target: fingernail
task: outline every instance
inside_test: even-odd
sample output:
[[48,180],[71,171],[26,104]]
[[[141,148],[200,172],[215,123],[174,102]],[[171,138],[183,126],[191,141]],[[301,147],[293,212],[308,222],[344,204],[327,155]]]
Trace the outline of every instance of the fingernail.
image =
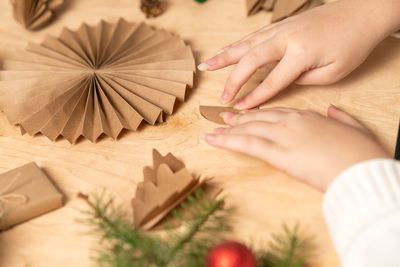
[[229,125],[230,124],[229,121],[235,114],[231,112],[222,112],[219,114],[221,118],[222,118],[225,123]]
[[243,107],[244,103],[244,100],[239,100],[235,105],[234,107],[236,108],[240,108],[239,109]]
[[217,51],[216,54],[218,55],[223,53],[226,51],[223,49],[221,49]]
[[219,115],[220,117],[224,119],[232,117],[234,114],[235,113],[229,112],[221,112]]
[[199,71],[207,71],[208,67],[209,66],[205,63],[202,63],[198,65],[197,68]]
[[221,134],[225,132],[226,128],[225,128],[219,127],[221,128],[216,128],[215,132],[219,134]]
[[206,71],[208,70],[210,66],[212,66],[216,65],[217,61],[215,57],[214,57],[212,58],[211,58],[207,60],[203,63],[202,63],[197,66],[198,70],[202,71]]
[[209,66],[213,66],[217,64],[217,59],[214,57],[211,58],[204,62]]
[[222,112],[218,115],[222,118],[224,118],[225,117],[227,112]]
[[216,137],[216,135],[214,134],[207,134],[205,135],[205,139],[207,142],[211,142],[215,141]]
[[221,97],[221,102],[224,104],[228,103],[230,99],[228,98],[230,98],[228,92],[224,92]]
[[238,113],[242,114],[245,114],[249,112],[249,110],[243,110]]

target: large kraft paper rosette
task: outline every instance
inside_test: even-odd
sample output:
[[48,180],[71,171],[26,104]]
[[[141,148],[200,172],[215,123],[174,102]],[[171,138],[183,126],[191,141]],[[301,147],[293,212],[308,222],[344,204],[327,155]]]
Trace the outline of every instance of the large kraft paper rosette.
[[10,123],[20,126],[22,131],[32,135],[41,133],[53,141],[62,136],[72,143],[82,136],[94,142],[103,134],[116,139],[123,129],[136,130],[143,120],[152,125],[163,121],[163,113],[172,114],[176,100],[184,101],[186,89],[193,86],[193,74],[195,70],[195,64],[191,48],[179,37],[164,30],[155,29],[143,23],[137,24],[120,19],[116,24],[102,21],[95,26],[81,25],[78,30],[63,29],[59,37],[46,36],[41,44],[30,43],[25,51],[16,52],[10,60],[4,60],[3,68],[0,72],[0,109],[4,111]]

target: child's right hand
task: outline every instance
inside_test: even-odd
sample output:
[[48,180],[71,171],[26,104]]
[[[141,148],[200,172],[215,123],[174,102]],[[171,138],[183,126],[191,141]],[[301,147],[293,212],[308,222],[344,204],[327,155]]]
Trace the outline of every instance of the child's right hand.
[[247,109],[254,107],[266,101],[295,81],[297,84],[314,85],[331,84],[343,78],[363,62],[376,45],[399,26],[400,18],[394,11],[400,11],[400,1],[388,0],[341,0],[311,10],[263,28],[222,49],[220,53],[199,66],[199,70],[217,70],[233,64],[238,64],[227,80],[222,97],[222,102],[226,103],[232,101],[242,86],[255,72],[258,68],[275,62],[279,62],[266,79],[248,95],[236,103],[236,108]]

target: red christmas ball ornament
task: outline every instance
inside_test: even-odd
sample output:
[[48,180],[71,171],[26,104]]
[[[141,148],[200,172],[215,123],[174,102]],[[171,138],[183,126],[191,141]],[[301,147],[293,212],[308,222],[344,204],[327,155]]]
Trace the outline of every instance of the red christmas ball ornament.
[[244,245],[240,243],[236,242],[228,241],[230,242],[224,242],[218,245],[212,249],[209,253],[207,260],[207,267],[256,267],[256,261],[254,256],[252,252]]

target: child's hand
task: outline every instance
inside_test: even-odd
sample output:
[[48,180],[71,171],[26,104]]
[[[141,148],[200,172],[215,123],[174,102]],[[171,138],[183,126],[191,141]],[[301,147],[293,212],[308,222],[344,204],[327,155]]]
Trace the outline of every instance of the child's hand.
[[321,190],[325,191],[333,179],[342,171],[355,163],[374,158],[387,158],[391,156],[378,144],[361,124],[345,112],[331,106],[328,110],[328,118],[312,111],[307,111],[284,108],[274,108],[263,110],[251,111],[241,114],[223,113],[224,120],[231,128],[218,128],[215,134],[206,134],[206,141],[211,145],[245,153],[261,159],[280,169]]
[[242,86],[255,72],[258,68],[275,62],[279,62],[266,79],[247,96],[237,103],[235,107],[241,109],[248,109],[265,102],[294,81],[298,84],[318,85],[334,83],[347,75],[364,61],[374,47],[394,29],[393,17],[390,10],[400,5],[398,0],[396,5],[393,0],[342,0],[319,7],[263,28],[224,48],[214,57],[199,65],[199,70],[217,70],[233,64],[237,64],[227,81],[221,98],[223,103],[232,101]]

